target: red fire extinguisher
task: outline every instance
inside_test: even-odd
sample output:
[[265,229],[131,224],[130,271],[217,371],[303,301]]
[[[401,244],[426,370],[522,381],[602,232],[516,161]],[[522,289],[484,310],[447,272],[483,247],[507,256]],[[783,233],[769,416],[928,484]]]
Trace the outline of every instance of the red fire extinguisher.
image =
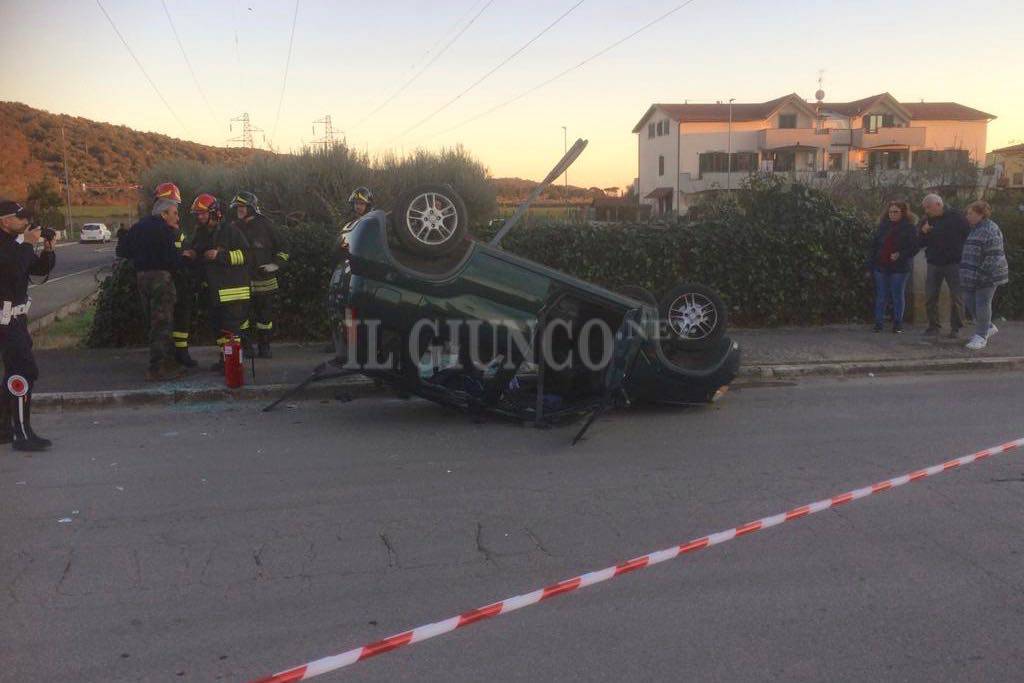
[[222,348],[222,353],[226,385],[230,388],[238,388],[244,385],[244,368],[242,354],[242,345],[240,337],[236,335],[226,334],[227,339]]

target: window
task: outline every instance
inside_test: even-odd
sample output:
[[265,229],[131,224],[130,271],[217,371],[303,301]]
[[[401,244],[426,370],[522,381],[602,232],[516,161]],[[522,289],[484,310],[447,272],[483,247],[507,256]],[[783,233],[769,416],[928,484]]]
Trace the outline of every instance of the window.
[[648,138],[650,139],[655,137],[655,125],[653,122],[648,124]]
[[773,162],[772,167],[775,172],[790,172],[796,170],[796,151],[778,151],[773,153]]
[[664,156],[659,156],[658,159],[659,176],[664,176],[665,172],[665,160]]
[[664,136],[665,135],[669,135],[670,131],[670,121],[668,120],[664,120],[663,125]]
[[871,114],[864,117],[863,122],[864,129],[869,132],[876,132],[881,128],[890,128],[895,126],[894,116],[891,114]]
[[1017,172],[1013,173],[1012,180],[1012,185],[1017,186],[1024,185],[1024,172]]
[[779,129],[795,129],[797,126],[797,114],[780,114],[779,119]]
[[899,170],[905,168],[906,156],[907,153],[903,151],[875,151],[869,153],[869,169],[874,170]]
[[918,150],[913,152],[913,167],[920,170],[937,169],[950,169],[966,167],[970,165],[970,159],[968,150],[954,149],[948,150]]
[[828,161],[828,171],[843,171],[843,159],[844,155],[841,153],[830,153]]
[[732,161],[730,166],[728,154],[720,152],[708,152],[699,155],[699,177],[706,173],[727,173],[730,169],[734,173],[740,172],[745,173],[757,171],[759,162],[757,153],[751,152],[732,153]]

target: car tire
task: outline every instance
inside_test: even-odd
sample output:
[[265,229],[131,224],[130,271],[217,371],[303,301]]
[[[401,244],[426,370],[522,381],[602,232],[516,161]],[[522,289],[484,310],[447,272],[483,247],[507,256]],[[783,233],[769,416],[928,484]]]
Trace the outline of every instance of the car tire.
[[648,304],[654,308],[658,308],[658,301],[656,296],[648,290],[642,287],[631,285],[627,285],[622,287],[618,290],[621,294],[628,297]]
[[665,336],[663,342],[674,348],[685,351],[707,349],[718,343],[725,333],[727,318],[726,308],[720,296],[709,287],[694,283],[680,283],[663,296],[659,305],[659,317],[664,323]]
[[398,242],[405,248],[418,255],[432,257],[444,256],[457,248],[467,237],[469,217],[463,200],[449,185],[427,184],[415,187],[404,194],[391,214],[391,227]]

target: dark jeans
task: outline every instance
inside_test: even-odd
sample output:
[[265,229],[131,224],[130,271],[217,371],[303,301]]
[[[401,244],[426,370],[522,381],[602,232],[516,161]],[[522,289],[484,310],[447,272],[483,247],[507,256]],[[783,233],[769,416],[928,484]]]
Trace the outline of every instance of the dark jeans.
[[964,290],[964,300],[966,309],[974,319],[976,335],[986,338],[991,327],[992,309],[992,303],[996,288],[995,286],[973,290]]
[[172,340],[174,310],[176,297],[175,287],[171,274],[166,271],[144,271],[137,274],[137,283],[144,313],[148,321],[150,357],[150,369],[157,369],[162,361],[170,361],[174,356],[174,348]]
[[958,330],[963,326],[964,316],[964,306],[959,277],[959,264],[937,265],[929,263],[927,268],[926,287],[926,307],[928,322],[928,327],[938,329],[940,325],[938,307],[939,297],[943,280],[947,284],[950,295],[950,324],[951,330]]
[[885,314],[888,304],[892,303],[894,325],[902,325],[906,304],[906,284],[910,273],[887,272],[876,269],[873,274],[876,286],[875,311],[875,322],[879,325],[884,323]]

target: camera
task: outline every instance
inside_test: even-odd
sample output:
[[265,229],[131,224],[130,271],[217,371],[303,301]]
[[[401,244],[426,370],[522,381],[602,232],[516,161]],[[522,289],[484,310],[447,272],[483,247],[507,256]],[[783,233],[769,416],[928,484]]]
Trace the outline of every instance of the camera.
[[57,235],[56,231],[50,227],[42,227],[41,230],[41,236],[44,241],[51,241],[55,239]]

